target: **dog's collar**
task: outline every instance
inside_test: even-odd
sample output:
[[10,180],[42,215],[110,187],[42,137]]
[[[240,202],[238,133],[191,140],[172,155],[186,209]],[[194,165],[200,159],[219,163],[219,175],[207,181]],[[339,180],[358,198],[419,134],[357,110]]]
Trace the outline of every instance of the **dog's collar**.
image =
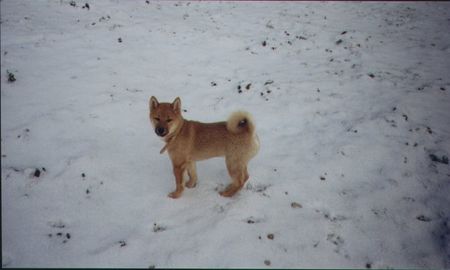
[[167,149],[168,145],[172,142],[175,137],[175,135],[172,135],[174,136],[169,137],[166,142],[166,143],[162,149],[160,150],[160,154],[163,154]]
[[176,137],[179,133],[184,124],[184,120],[183,122],[178,130],[176,130],[176,131],[173,136],[172,136],[168,138],[167,137],[167,141],[164,147],[160,150],[160,154],[163,154],[167,149],[169,145]]
[[162,154],[167,150],[167,146],[169,146],[169,142],[167,142],[165,146],[164,144],[164,146],[161,150],[161,151],[158,152],[161,154]]
[[167,149],[169,145],[176,137],[176,135],[174,135],[168,138],[166,143],[164,147],[160,150],[160,154],[163,154]]
[[163,154],[166,150],[169,143],[170,142],[167,142],[164,147],[160,150],[160,154]]

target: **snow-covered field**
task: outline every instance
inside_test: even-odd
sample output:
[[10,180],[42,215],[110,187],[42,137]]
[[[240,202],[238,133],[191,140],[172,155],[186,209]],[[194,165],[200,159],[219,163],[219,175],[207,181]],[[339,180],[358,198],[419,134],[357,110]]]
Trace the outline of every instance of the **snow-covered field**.
[[[304,267],[387,268],[450,268],[450,165],[450,3],[230,2],[71,1],[35,1],[1,0],[1,161],[2,267]],[[231,199],[217,194],[230,182],[223,160],[218,158],[197,163],[199,181],[196,189],[187,189],[177,201],[166,196],[176,186],[168,156],[158,154],[163,144],[153,131],[148,120],[148,99],[152,95],[165,102],[181,97],[185,118],[208,122],[224,120],[233,110],[245,109],[254,115],[261,144],[261,151],[249,164],[250,180],[241,192]]]

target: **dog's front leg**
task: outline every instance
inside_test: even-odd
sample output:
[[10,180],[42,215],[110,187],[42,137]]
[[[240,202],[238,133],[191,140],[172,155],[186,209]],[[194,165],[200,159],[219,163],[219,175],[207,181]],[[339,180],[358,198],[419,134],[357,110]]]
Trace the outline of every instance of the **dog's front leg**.
[[196,185],[197,180],[196,165],[194,161],[192,161],[188,163],[187,170],[190,180],[186,183],[186,187],[190,188],[194,188]]
[[181,196],[182,193],[184,188],[183,185],[183,178],[184,166],[180,165],[175,165],[174,163],[173,167],[176,183],[176,190],[168,194],[168,196],[174,199],[175,199]]

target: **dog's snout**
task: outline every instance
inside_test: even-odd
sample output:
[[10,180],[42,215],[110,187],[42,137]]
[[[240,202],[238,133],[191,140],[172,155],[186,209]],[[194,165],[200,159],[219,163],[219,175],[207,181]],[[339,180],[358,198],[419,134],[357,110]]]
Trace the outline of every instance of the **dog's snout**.
[[167,132],[165,128],[161,127],[156,127],[155,132],[158,136],[165,136]]

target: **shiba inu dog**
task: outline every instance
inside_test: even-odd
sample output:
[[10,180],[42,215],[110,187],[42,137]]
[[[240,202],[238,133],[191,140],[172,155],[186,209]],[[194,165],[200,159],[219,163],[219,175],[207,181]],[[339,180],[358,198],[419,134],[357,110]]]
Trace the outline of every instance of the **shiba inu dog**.
[[181,101],[178,96],[172,103],[159,103],[157,99],[152,96],[149,101],[150,112],[149,115],[156,134],[165,141],[165,146],[160,150],[161,155],[166,149],[172,162],[176,183],[176,190],[168,194],[169,197],[176,198],[180,197],[184,189],[183,182],[183,175],[186,170],[189,177],[186,187],[191,188],[195,187],[197,182],[196,161],[204,160],[214,157],[224,156],[227,169],[233,182],[224,189],[219,194],[226,197],[230,197],[240,190],[249,178],[247,167],[248,162],[257,154],[260,146],[259,140],[256,134],[253,120],[250,114],[246,112],[240,111],[232,113],[227,122],[205,123],[187,120],[182,117],[181,110]]

